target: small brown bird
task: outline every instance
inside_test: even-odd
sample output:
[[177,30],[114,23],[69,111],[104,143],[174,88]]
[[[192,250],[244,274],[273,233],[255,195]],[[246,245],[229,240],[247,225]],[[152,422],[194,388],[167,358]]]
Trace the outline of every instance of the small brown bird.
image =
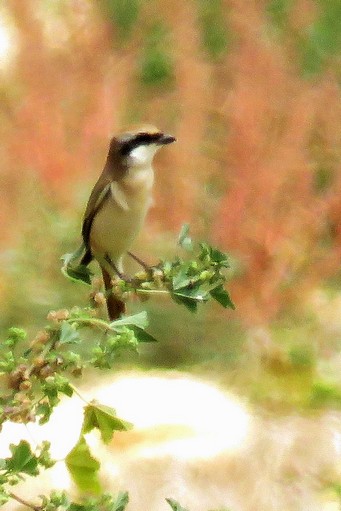
[[124,303],[113,295],[111,281],[113,274],[123,277],[123,257],[127,253],[139,261],[134,255],[128,252],[133,242],[139,233],[152,200],[152,189],[154,177],[154,172],[152,166],[153,157],[162,146],[174,142],[176,137],[166,134],[151,126],[143,126],[137,130],[125,132],[112,138],[106,162],[102,173],[92,191],[88,202],[83,221],[82,234],[86,251],[80,264],[87,265],[95,258],[98,262],[101,268],[107,295],[107,305],[109,318],[113,320],[119,317],[125,310]]

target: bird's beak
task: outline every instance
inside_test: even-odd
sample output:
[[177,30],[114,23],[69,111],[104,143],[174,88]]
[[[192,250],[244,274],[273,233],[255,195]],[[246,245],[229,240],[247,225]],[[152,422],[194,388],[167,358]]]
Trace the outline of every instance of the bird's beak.
[[167,134],[162,134],[158,140],[157,143],[161,145],[164,145],[172,143],[176,141],[176,139],[174,136]]

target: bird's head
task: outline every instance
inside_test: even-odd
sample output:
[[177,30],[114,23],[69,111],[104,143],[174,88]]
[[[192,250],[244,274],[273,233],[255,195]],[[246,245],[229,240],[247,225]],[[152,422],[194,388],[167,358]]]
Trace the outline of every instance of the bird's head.
[[138,128],[127,131],[113,138],[111,142],[111,147],[120,158],[130,167],[150,166],[154,156],[159,149],[164,145],[172,143],[177,139],[174,136],[164,133],[153,126],[145,125]]

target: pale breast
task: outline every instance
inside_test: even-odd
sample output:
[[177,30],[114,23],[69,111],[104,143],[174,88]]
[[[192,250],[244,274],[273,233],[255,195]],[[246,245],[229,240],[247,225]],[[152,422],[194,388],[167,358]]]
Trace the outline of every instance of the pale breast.
[[153,173],[152,169],[144,169],[132,176],[129,175],[119,182],[113,183],[111,187],[111,195],[97,214],[93,222],[90,235],[90,244],[95,257],[102,259],[104,255],[108,254],[112,261],[116,264],[119,262],[123,254],[128,251],[140,231],[149,207],[151,203],[151,192],[153,181]]

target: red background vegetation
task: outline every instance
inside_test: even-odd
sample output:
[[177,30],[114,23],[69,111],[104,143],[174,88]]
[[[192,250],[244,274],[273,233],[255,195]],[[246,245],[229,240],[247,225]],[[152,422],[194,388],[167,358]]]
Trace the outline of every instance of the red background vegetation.
[[[16,57],[2,72],[0,113],[2,198],[0,209],[2,219],[1,242],[5,248],[19,246],[31,217],[28,210],[40,207],[28,197],[27,187],[32,186],[46,207],[80,218],[86,195],[101,169],[110,135],[128,124],[145,120],[175,134],[179,142],[159,155],[155,194],[155,205],[150,215],[147,230],[156,242],[164,231],[176,232],[185,221],[190,222],[194,233],[208,238],[231,254],[235,262],[231,291],[243,321],[249,325],[269,322],[289,307],[295,307],[308,292],[338,272],[340,259],[340,201],[341,175],[340,171],[341,99],[338,71],[338,54],[326,51],[317,72],[306,73],[299,51],[309,32],[323,19],[323,2],[297,0],[287,10],[284,25],[270,17],[269,6],[277,2],[228,0],[214,3],[219,11],[219,21],[226,30],[226,45],[210,47],[203,44],[203,21],[208,19],[201,0],[141,2],[133,28],[113,21],[105,8],[116,2],[76,0],[54,4],[35,0],[8,0],[6,11],[15,34]],[[42,231],[32,234],[42,238],[42,244],[56,243],[47,223]],[[149,74],[146,62],[161,66],[163,73],[159,81]],[[12,283],[4,268],[2,296],[8,298]],[[69,230],[70,246],[78,244],[78,232]],[[213,23],[210,29],[214,35],[218,31]]]

